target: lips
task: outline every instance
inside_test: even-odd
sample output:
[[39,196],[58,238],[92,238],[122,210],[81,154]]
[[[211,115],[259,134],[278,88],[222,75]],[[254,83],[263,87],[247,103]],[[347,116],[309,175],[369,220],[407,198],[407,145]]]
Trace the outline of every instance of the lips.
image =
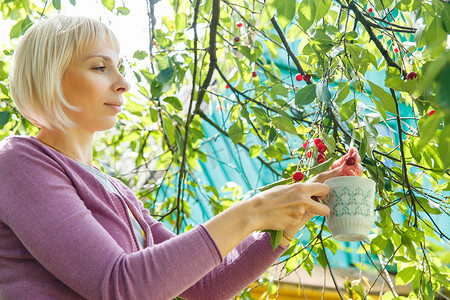
[[122,103],[118,102],[116,103],[105,103],[105,105],[113,109],[117,112],[120,112],[122,110],[121,105],[122,107]]

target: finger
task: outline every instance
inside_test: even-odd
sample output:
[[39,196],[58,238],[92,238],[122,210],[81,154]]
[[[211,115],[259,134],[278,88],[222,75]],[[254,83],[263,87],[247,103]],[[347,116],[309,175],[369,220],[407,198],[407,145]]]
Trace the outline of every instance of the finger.
[[326,205],[320,202],[312,201],[310,201],[306,209],[307,211],[316,215],[325,216],[327,216],[330,212],[330,208]]
[[303,186],[304,190],[310,197],[313,196],[325,196],[327,195],[329,191],[329,187],[327,185],[320,183],[305,183]]
[[357,163],[361,163],[361,157],[359,155],[358,150],[357,152],[355,148],[350,149],[354,151],[350,151],[352,152],[351,155],[349,151],[349,153],[355,160]]
[[321,173],[321,181],[324,182],[329,179],[332,178],[336,177],[341,176],[344,174],[343,171],[344,165],[336,166],[336,167],[332,169],[331,168]]

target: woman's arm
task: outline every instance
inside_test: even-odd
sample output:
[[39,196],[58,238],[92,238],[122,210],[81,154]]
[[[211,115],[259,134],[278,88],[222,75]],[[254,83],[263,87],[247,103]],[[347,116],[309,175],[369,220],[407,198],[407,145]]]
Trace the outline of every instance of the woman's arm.
[[[207,231],[201,226],[158,245],[154,245],[138,252],[127,254],[96,219],[80,197],[78,192],[62,167],[47,155],[32,147],[16,148],[14,152],[0,153],[0,219],[11,229],[27,250],[36,260],[42,266],[63,283],[87,299],[169,299],[175,297],[194,284],[221,262],[221,257]],[[34,262],[30,262],[32,267],[39,267]]]

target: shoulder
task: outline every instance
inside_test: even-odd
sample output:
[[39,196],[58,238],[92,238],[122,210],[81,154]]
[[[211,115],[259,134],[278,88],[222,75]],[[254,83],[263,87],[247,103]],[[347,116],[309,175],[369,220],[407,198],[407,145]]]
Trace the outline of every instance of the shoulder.
[[37,152],[43,152],[39,148],[38,142],[34,138],[27,136],[10,136],[0,141],[0,161],[7,161],[12,159],[19,158],[24,155]]
[[12,172],[17,173],[22,171],[27,172],[35,169],[52,168],[58,168],[58,153],[53,153],[33,137],[25,136],[11,136],[0,141],[0,174],[2,177],[7,176],[12,174]]

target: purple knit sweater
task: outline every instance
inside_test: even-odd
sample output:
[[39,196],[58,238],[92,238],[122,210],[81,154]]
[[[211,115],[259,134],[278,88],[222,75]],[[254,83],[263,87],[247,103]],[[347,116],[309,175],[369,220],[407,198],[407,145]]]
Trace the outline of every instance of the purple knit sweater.
[[[34,138],[14,136],[6,138],[0,142],[0,299],[59,299],[169,299],[178,296],[188,299],[229,299],[256,279],[286,250],[280,247],[275,252],[271,250],[269,234],[253,233],[223,259],[208,231],[201,225],[183,234],[176,236],[153,218],[131,191],[118,180],[113,179],[112,183],[119,192],[119,196],[110,192],[93,175],[71,159],[42,144]],[[147,247],[140,251],[126,208],[128,204],[147,235]]]

